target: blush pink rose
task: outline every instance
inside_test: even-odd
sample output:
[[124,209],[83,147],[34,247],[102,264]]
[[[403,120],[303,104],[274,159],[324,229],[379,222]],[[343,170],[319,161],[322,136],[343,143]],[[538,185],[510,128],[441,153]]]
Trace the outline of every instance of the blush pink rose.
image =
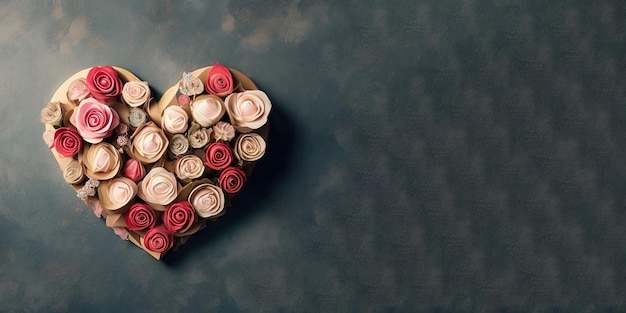
[[222,170],[229,166],[232,163],[233,157],[232,151],[228,145],[222,142],[212,142],[207,148],[205,152],[206,161],[205,165],[214,170]]
[[125,163],[122,172],[123,176],[128,178],[132,180],[137,184],[146,174],[146,170],[142,163],[135,159],[128,159]]
[[82,148],[82,139],[77,130],[73,128],[69,127],[62,127],[57,129],[54,133],[54,146],[57,152],[62,156],[71,158],[75,156]]
[[244,171],[239,168],[231,166],[223,170],[219,177],[219,184],[223,191],[227,193],[232,194],[239,192],[243,186],[246,180],[246,175]]
[[89,88],[85,79],[84,78],[80,78],[71,82],[66,93],[68,100],[73,101],[79,102],[86,98],[89,94]]
[[222,97],[224,97],[232,93],[234,88],[234,84],[232,75],[229,70],[229,69],[218,63],[216,63],[211,69],[208,74],[205,86],[208,93],[216,95]]
[[167,230],[163,224],[157,226],[149,229],[143,238],[143,244],[146,249],[153,252],[158,253],[162,253],[167,251],[172,248],[174,240],[173,235]]
[[188,201],[183,201],[179,202],[175,202],[168,206],[163,216],[163,223],[168,230],[172,233],[183,233],[189,230],[194,223],[197,219],[195,212],[191,205]]
[[75,120],[75,125],[79,133],[87,143],[99,143],[105,138],[111,136],[113,132],[119,124],[119,115],[114,109],[94,98],[88,98],[81,101],[76,111]]
[[97,66],[90,69],[86,79],[87,85],[93,97],[100,100],[106,100],[117,96],[122,92],[123,84],[115,69],[111,66]]
[[125,220],[127,225],[130,230],[138,231],[143,230],[150,228],[154,226],[156,222],[156,213],[149,205],[141,203],[136,203],[132,205],[127,213],[125,213]]

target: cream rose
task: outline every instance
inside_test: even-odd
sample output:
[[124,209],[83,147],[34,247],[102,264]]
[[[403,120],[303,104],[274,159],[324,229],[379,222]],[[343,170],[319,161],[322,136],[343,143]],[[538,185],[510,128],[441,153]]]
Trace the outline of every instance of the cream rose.
[[63,173],[63,177],[66,183],[71,184],[78,184],[83,181],[85,177],[82,164],[76,160],[72,159],[65,167]]
[[115,211],[127,207],[136,196],[138,189],[137,184],[131,180],[125,177],[118,177],[110,180],[104,181],[98,186],[98,195],[100,203],[105,209]]
[[140,126],[142,124],[147,122],[147,115],[145,111],[143,109],[139,108],[131,108],[130,112],[128,117],[130,126],[136,128]]
[[232,140],[235,136],[235,131],[234,127],[230,124],[225,122],[219,122],[212,127],[215,140],[219,140],[228,141]]
[[176,134],[171,138],[170,143],[169,149],[171,153],[175,156],[179,156],[185,154],[189,151],[189,142],[187,138],[183,135],[181,134]]
[[208,144],[212,130],[211,128],[204,128],[199,125],[193,121],[188,133],[188,139],[191,147],[197,149],[202,148]]
[[266,148],[266,143],[264,139],[259,135],[255,133],[249,133],[247,134],[243,134],[237,137],[235,144],[234,151],[235,154],[240,160],[249,162],[258,160],[264,155]]
[[63,114],[60,102],[56,101],[55,102],[51,102],[46,105],[41,111],[41,122],[45,124],[49,124],[53,126],[61,126],[63,121]]
[[190,192],[188,200],[198,215],[204,218],[209,218],[220,214],[224,208],[225,198],[224,194],[221,188],[211,184],[205,183],[197,186]]
[[162,211],[166,210],[163,206],[170,204],[177,196],[180,188],[173,173],[172,173],[161,167],[153,167],[138,185],[138,196],[157,210]]
[[175,171],[176,175],[183,183],[187,183],[194,179],[201,177],[204,172],[204,166],[202,161],[197,155],[189,154],[191,155],[186,155],[176,160],[175,167]]
[[137,128],[131,137],[131,143],[130,152],[132,156],[145,164],[155,162],[162,157],[167,149],[169,142],[162,129],[151,122],[151,123],[142,124]]
[[90,92],[85,78],[80,78],[71,82],[68,88],[66,95],[68,99],[76,104],[83,100],[88,96]]
[[91,146],[87,145],[84,149],[83,152],[79,159],[84,164],[85,170],[85,174],[90,178],[102,181],[116,176],[120,169],[122,164],[122,159],[117,149],[112,145],[106,142],[102,142]]
[[271,110],[271,103],[265,92],[258,90],[248,90],[240,93],[235,93],[228,96],[225,101],[226,106],[230,119],[232,125],[241,133],[247,133],[257,129],[265,125],[268,119],[268,116]]
[[212,95],[203,95],[196,97],[191,106],[193,120],[197,123],[204,127],[209,127],[213,125],[219,121],[222,117],[226,111],[224,103],[222,99],[216,96]]
[[150,89],[147,82],[141,81],[130,81],[125,83],[122,91],[122,97],[125,103],[132,107],[138,107],[143,105],[147,103],[149,99],[151,94]]
[[166,131],[171,134],[177,134],[184,133],[188,128],[188,122],[189,120],[187,112],[181,107],[176,105],[168,106],[163,112],[162,121],[162,128]]

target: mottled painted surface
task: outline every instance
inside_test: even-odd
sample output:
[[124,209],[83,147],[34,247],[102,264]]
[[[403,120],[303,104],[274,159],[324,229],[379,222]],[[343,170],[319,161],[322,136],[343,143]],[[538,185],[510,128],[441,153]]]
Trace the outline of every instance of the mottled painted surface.
[[[0,1],[0,188],[0,312],[174,312],[215,311],[271,312],[490,311],[499,309],[549,311],[555,308],[584,312],[607,308],[624,308],[626,299],[626,152],[625,2],[604,0],[571,2],[458,0],[392,1],[173,1],[130,4],[125,1],[5,1]],[[158,94],[174,83],[181,72],[219,62],[246,72],[274,100],[270,151],[230,212],[164,262],[158,262],[128,242],[119,240],[65,185],[41,138],[40,111],[59,84],[76,71],[99,64],[119,65],[148,80]]]

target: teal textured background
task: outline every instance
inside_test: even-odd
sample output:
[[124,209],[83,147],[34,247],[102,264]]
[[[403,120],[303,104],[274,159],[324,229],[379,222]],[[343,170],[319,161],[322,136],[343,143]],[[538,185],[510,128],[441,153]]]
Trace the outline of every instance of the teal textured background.
[[[625,308],[626,278],[625,204],[626,164],[625,54],[626,4],[622,1],[421,0],[413,1],[136,1],[26,1],[0,0],[0,307],[0,312],[198,312],[279,312],[532,311],[573,310],[579,312]],[[61,83],[78,70],[108,63],[125,68],[148,81],[158,95],[176,82],[182,73],[218,62],[242,70],[274,100],[268,153],[228,213],[161,263],[128,242],[122,241],[71,192],[41,138],[40,111]]]

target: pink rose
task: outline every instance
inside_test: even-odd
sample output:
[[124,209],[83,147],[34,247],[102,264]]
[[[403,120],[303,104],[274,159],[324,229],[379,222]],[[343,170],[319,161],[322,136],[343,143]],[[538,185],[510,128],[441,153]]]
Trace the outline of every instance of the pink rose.
[[244,171],[239,168],[231,166],[223,170],[219,177],[219,184],[223,191],[227,193],[232,194],[239,192],[243,186],[246,180],[246,176]]
[[146,170],[144,166],[143,166],[141,162],[135,159],[128,159],[125,163],[122,172],[123,176],[130,179],[136,183],[140,181],[146,174]]
[[154,122],[149,122],[151,123],[142,124],[137,128],[131,137],[130,154],[135,158],[145,164],[149,163],[153,163],[160,159],[167,150],[169,143],[168,139],[162,129],[154,124]]
[[80,102],[75,114],[75,125],[79,133],[87,143],[99,143],[105,138],[110,136],[119,124],[119,115],[114,109],[94,98],[87,98]]
[[167,251],[172,248],[174,239],[173,235],[167,230],[163,224],[161,224],[148,230],[143,239],[143,246],[148,250],[157,253],[162,253]]
[[156,213],[149,205],[141,203],[136,203],[131,206],[129,210],[125,215],[125,220],[127,225],[130,230],[139,231],[149,228],[153,227],[156,222]]
[[229,166],[232,162],[233,156],[232,151],[228,145],[222,142],[215,142],[210,144],[209,145],[205,152],[206,161],[205,165],[214,170],[222,170]]
[[75,102],[79,102],[86,98],[89,94],[89,88],[87,84],[86,79],[80,78],[71,82],[68,88],[67,92],[67,96],[68,100]]
[[163,223],[166,228],[172,233],[176,233],[180,234],[184,233],[190,229],[193,224],[197,219],[195,212],[191,205],[188,201],[183,201],[174,203],[168,206],[163,216]]
[[139,81],[130,81],[125,83],[122,90],[122,97],[126,104],[132,107],[137,107],[141,106],[145,104],[149,101],[151,93],[147,82]]
[[219,121],[226,112],[226,108],[224,103],[222,99],[216,96],[212,95],[202,95],[197,97],[196,97],[191,106],[191,111],[192,117],[195,122],[199,124],[203,127],[209,127],[213,125]]
[[71,158],[75,156],[82,148],[82,139],[76,129],[69,127],[62,127],[57,129],[54,133],[54,146],[57,152],[62,156]]
[[183,133],[187,130],[188,126],[188,115],[186,111],[179,106],[173,105],[168,107],[163,111],[162,122],[162,128],[170,134],[178,134]]
[[174,174],[162,167],[153,167],[139,184],[138,196],[154,208],[160,211],[165,209],[159,206],[163,206],[168,205],[174,201],[178,194],[180,188],[178,183]]
[[123,86],[122,82],[115,69],[111,66],[97,66],[90,69],[86,79],[89,90],[94,98],[101,100],[106,100],[117,96],[121,93]]
[[208,74],[205,86],[208,93],[216,95],[222,97],[229,95],[233,92],[234,84],[232,75],[228,69],[217,62],[211,69]]
[[261,127],[267,123],[268,117],[271,110],[271,103],[265,92],[258,90],[246,90],[246,91],[229,95],[225,100],[226,108],[230,118],[231,123],[240,133],[248,133]]

